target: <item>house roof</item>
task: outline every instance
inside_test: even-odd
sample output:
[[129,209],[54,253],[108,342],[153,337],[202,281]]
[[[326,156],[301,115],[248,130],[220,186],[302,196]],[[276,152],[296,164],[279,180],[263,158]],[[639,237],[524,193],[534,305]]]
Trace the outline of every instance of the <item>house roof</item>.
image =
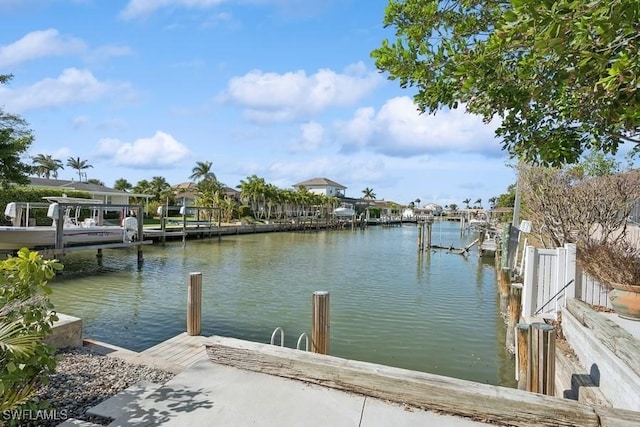
[[144,197],[149,195],[131,193],[111,188],[103,185],[92,183],[78,181],[68,180],[49,179],[36,177],[29,177],[31,187],[39,187],[85,191],[91,194],[98,195],[105,195],[116,196],[120,195],[125,196]]
[[348,188],[334,181],[330,180],[326,178],[312,178],[312,179],[298,183],[293,185],[294,189],[302,186],[307,187],[323,187],[330,186],[335,188],[344,190],[344,189]]

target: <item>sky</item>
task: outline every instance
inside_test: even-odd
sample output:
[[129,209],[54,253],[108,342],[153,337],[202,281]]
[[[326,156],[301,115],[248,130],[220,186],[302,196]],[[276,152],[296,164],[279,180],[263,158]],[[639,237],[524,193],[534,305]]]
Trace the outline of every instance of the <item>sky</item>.
[[[345,186],[347,197],[361,197],[364,188],[372,188],[377,198],[407,204],[414,200],[462,206],[465,199],[486,201],[505,192],[515,180],[515,171],[494,132],[496,126],[459,110],[443,110],[434,115],[420,114],[412,100],[415,90],[404,89],[377,70],[370,54],[385,38],[393,38],[393,29],[383,28],[385,0],[0,0],[0,74],[14,74],[9,84],[0,86],[0,108],[25,118],[36,137],[27,155],[48,154],[65,163],[70,156],[88,162],[87,177],[98,179],[110,187],[121,177],[133,184],[161,175],[172,185],[187,181],[197,161],[211,161],[218,180],[232,188],[254,174],[283,189],[312,178],[325,177]],[[77,179],[77,171],[67,167],[59,172],[59,179]]]

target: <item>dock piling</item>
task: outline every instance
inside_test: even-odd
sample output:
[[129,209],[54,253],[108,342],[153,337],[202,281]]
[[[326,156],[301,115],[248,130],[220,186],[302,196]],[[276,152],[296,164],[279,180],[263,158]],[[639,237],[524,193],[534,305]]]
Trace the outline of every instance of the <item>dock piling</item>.
[[202,273],[197,272],[195,273],[190,273],[188,286],[187,307],[187,334],[191,336],[200,335],[201,333],[201,316],[202,312],[201,308],[202,304]]
[[555,390],[555,327],[540,321],[532,324],[520,323],[516,326],[517,343],[517,359],[518,389],[554,396]]
[[325,354],[329,354],[329,336],[330,327],[329,292],[325,291],[317,291],[312,293],[312,326],[311,347],[311,351],[315,353]]

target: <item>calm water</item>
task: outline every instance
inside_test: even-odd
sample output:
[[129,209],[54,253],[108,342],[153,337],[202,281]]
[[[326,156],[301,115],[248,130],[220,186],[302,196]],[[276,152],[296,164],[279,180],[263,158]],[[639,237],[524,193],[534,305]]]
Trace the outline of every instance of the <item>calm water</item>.
[[[53,281],[53,301],[58,311],[83,318],[86,336],[139,351],[184,331],[186,327],[186,286],[190,272],[203,272],[203,335],[215,334],[268,343],[275,326],[284,327],[286,345],[292,348],[301,332],[310,333],[312,291],[325,290],[331,293],[331,354],[338,356],[494,384],[513,386],[513,361],[504,348],[505,326],[500,315],[493,262],[479,258],[475,251],[467,258],[441,250],[419,254],[417,250],[417,226],[371,227],[367,229],[303,233],[271,233],[224,237],[220,240],[194,240],[144,248],[144,265],[138,270],[135,252],[104,250],[103,267],[98,267],[93,250],[63,257],[65,273]],[[461,239],[457,223],[442,222],[433,225],[433,243],[460,247],[473,240],[473,235]]]

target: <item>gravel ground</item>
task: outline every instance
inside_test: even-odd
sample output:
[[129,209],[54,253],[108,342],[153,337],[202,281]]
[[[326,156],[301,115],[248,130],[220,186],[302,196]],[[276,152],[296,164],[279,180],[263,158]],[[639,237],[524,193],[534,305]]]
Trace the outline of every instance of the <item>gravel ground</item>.
[[85,347],[80,349],[64,350],[59,353],[61,357],[57,364],[56,373],[51,376],[50,383],[41,389],[38,396],[49,401],[58,418],[57,420],[41,420],[20,424],[24,426],[55,426],[67,418],[75,418],[105,425],[111,420],[100,418],[88,417],[85,413],[90,408],[134,384],[143,380],[163,384],[175,375],[172,373],[142,365],[131,364],[113,357],[109,357],[96,353]]

